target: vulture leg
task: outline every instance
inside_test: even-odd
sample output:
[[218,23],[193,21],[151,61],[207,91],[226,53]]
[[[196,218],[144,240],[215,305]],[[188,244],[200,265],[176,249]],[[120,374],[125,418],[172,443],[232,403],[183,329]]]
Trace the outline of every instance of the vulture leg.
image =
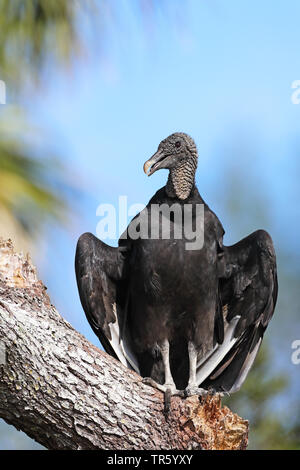
[[183,391],[177,389],[171,373],[169,357],[169,342],[166,338],[160,345],[160,349],[162,357],[163,365],[164,365],[165,381],[163,385],[158,383],[150,377],[143,377],[143,383],[150,385],[165,393],[168,392],[172,395],[176,395],[183,396]]
[[170,347],[169,346],[169,341],[166,339],[161,343],[160,348],[161,354],[164,367],[165,377],[165,381],[163,385],[158,383],[151,378],[147,377],[143,378],[143,383],[150,385],[155,388],[163,392],[164,392],[165,398],[164,403],[164,407],[165,413],[168,413],[170,409],[170,402],[171,396],[175,396],[175,395],[183,397],[185,393],[181,390],[177,389],[172,375],[170,367],[169,352]]
[[166,338],[160,347],[161,351],[164,368],[165,374],[165,381],[164,386],[166,389],[170,389],[171,393],[174,394],[177,390],[171,373],[169,357],[169,342]]
[[197,383],[197,350],[193,342],[189,340],[188,345],[189,367],[189,379],[187,387],[184,392],[186,397],[187,396],[198,395],[202,395],[208,392],[204,389],[199,387]]

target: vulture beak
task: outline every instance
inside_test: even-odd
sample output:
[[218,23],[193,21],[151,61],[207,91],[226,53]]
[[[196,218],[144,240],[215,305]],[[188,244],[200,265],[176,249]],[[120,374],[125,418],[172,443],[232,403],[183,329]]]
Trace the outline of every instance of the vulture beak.
[[163,167],[162,165],[166,158],[167,158],[164,153],[163,150],[158,150],[150,159],[145,162],[143,167],[144,171],[148,176],[152,175],[155,171]]

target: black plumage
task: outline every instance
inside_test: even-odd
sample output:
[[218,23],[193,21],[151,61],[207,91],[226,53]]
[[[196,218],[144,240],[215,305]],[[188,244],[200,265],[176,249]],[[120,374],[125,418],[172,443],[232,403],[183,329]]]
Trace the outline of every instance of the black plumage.
[[[131,221],[117,248],[111,248],[88,232],[78,239],[75,264],[78,287],[82,305],[91,326],[107,352],[145,377],[147,382],[173,394],[200,394],[209,389],[219,392],[232,392],[238,390],[247,376],[260,346],[263,335],[274,311],[277,295],[276,259],[271,237],[263,230],[256,231],[233,246],[227,247],[223,245],[224,230],[220,222],[201,197],[195,184],[195,173],[197,165],[197,151],[194,141],[186,134],[176,133],[161,142],[155,155],[145,163],[144,170],[150,174],[161,168],[170,169],[167,184],[154,195],[143,212]],[[186,250],[187,237],[176,238],[172,230],[170,239],[132,238],[131,229],[140,220],[148,219],[148,229],[152,227],[151,208],[155,205],[171,207],[175,202],[183,210],[186,205],[192,209],[194,227],[196,227],[196,205],[204,205],[204,242],[202,248]],[[174,230],[174,221],[171,216],[171,229]]]

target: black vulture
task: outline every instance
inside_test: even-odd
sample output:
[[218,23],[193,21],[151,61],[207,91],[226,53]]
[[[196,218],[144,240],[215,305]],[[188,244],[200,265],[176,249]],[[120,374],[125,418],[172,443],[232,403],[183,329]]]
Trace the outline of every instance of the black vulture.
[[[118,247],[110,247],[90,233],[83,234],[78,240],[75,263],[77,281],[81,302],[89,323],[101,342],[106,352],[143,377],[145,382],[157,387],[168,395],[183,395],[202,394],[208,391],[223,393],[237,391],[245,380],[259,349],[264,333],[273,314],[277,297],[276,257],[271,237],[265,230],[258,230],[232,246],[223,246],[224,229],[218,218],[201,197],[195,183],[198,154],[193,138],[184,133],[174,133],[161,142],[156,153],[144,164],[144,170],[149,176],[159,169],[170,169],[166,186],[158,190],[144,210],[133,219],[120,239]],[[183,229],[184,219],[176,219],[172,208],[174,204],[182,210],[189,208],[196,238],[197,234],[197,207],[202,207],[202,245],[188,250],[186,244],[192,240],[182,229],[181,237],[175,234],[175,225]],[[148,234],[154,223],[150,212],[153,207],[169,208],[170,237],[164,237],[161,232],[162,218],[156,219],[160,231],[157,237]],[[136,236],[143,220],[147,222],[148,236]]]

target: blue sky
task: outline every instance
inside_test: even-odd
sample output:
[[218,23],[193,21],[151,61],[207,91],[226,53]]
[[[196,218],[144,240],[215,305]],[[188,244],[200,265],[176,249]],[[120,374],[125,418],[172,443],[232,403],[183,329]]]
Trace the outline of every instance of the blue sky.
[[[199,159],[197,182],[203,196],[220,217],[226,230],[226,243],[234,243],[236,238],[230,227],[230,214],[218,212],[227,185],[222,179],[223,170],[231,166],[236,170],[241,188],[256,187],[262,192],[267,209],[271,214],[271,224],[276,233],[272,234],[287,249],[298,250],[299,206],[295,197],[299,194],[295,176],[299,171],[298,154],[300,107],[291,103],[291,83],[300,77],[300,59],[298,49],[300,34],[297,17],[300,7],[296,2],[242,2],[215,2],[188,1],[181,8],[182,2],[164,2],[166,9],[154,12],[147,28],[133,6],[136,2],[121,1],[116,24],[108,23],[102,54],[92,41],[88,42],[89,57],[76,63],[72,71],[63,73],[49,67],[44,88],[39,92],[25,96],[24,100],[34,119],[48,134],[46,142],[56,153],[62,156],[70,178],[80,185],[84,193],[83,201],[74,201],[73,209],[77,217],[67,237],[59,232],[53,253],[53,233],[50,227],[48,248],[51,254],[52,267],[44,260],[44,271],[58,304],[62,303],[61,291],[65,287],[56,284],[53,269],[63,276],[65,267],[73,269],[72,260],[76,239],[83,230],[95,232],[97,223],[96,210],[99,203],[116,203],[119,195],[127,195],[130,203],[146,203],[155,191],[165,183],[167,174],[164,170],[147,179],[142,170],[143,163],[155,150],[160,140],[175,131],[183,131],[191,134],[198,145]],[[284,231],[283,226],[290,222],[294,230]],[[62,300],[72,307],[75,300]],[[67,289],[72,299],[77,295]],[[256,229],[249,222],[249,231]],[[65,261],[60,264],[60,255]],[[242,197],[247,199],[246,190]]]
[[[82,197],[72,203],[75,218],[67,231],[49,226],[45,232],[42,255],[35,257],[41,276],[48,287],[52,301],[67,320],[93,342],[98,344],[85,319],[78,299],[73,266],[75,247],[78,236],[86,230],[95,233],[97,224],[96,209],[100,203],[116,203],[119,195],[127,195],[129,204],[137,202],[146,203],[157,189],[165,184],[167,174],[164,170],[147,179],[142,170],[143,163],[155,150],[161,139],[175,131],[187,132],[196,140],[199,152],[197,183],[201,194],[221,220],[226,231],[225,243],[230,244],[258,228],[266,228],[273,237],[277,252],[288,258],[291,271],[298,271],[299,251],[299,199],[300,105],[291,104],[292,82],[300,78],[300,31],[299,24],[300,4],[296,1],[236,1],[166,0],[145,19],[138,14],[137,1],[115,0],[111,2],[115,20],[111,23],[109,13],[104,18],[105,32],[103,36],[91,34],[87,22],[81,25],[82,34],[86,39],[86,57],[77,61],[71,71],[64,72],[48,65],[44,87],[24,95],[23,101],[32,118],[44,131],[48,148],[62,157],[67,170],[67,176],[82,188]],[[270,329],[278,339],[274,344],[283,346],[284,352],[275,356],[281,367],[289,370],[294,382],[294,393],[299,392],[299,382],[295,378],[300,371],[290,364],[290,342],[300,336],[299,303],[293,306],[287,323],[279,310]],[[251,210],[251,217],[245,214],[234,219],[225,202],[228,189]],[[236,178],[228,188],[228,168],[233,168]],[[255,214],[265,223],[263,227],[257,227]],[[264,208],[269,217],[259,217]],[[281,336],[277,333],[279,328],[284,332]]]

